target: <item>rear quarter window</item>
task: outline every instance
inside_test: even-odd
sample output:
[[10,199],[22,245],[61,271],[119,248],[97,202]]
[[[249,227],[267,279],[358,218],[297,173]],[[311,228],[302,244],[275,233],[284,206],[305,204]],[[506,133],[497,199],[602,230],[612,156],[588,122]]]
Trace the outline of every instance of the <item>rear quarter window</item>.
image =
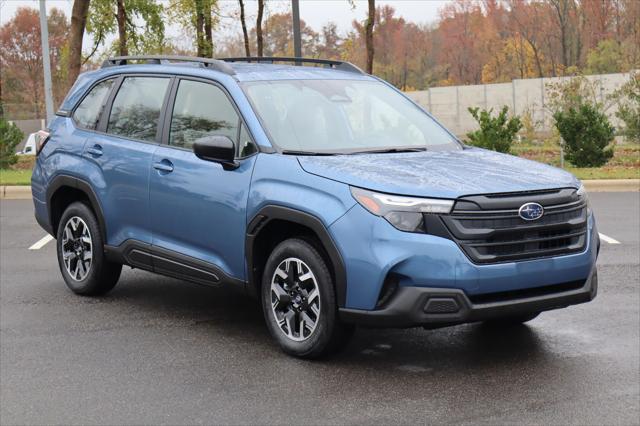
[[89,130],[95,130],[96,128],[106,101],[114,81],[114,79],[110,79],[101,82],[92,88],[75,110],[73,118],[77,126]]

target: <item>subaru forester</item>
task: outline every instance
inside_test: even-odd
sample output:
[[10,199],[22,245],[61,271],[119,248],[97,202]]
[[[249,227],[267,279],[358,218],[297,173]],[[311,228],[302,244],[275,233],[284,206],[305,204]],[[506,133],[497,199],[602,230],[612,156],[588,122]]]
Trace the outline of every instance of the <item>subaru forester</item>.
[[58,262],[63,279],[73,292],[87,296],[104,295],[116,285],[123,265],[209,286],[233,287],[259,298],[269,332],[285,352],[299,357],[316,358],[342,347],[357,325],[376,327],[440,327],[484,321],[505,325],[530,321],[541,312],[590,301],[596,296],[599,238],[585,189],[574,176],[557,168],[463,144],[417,104],[394,87],[346,62],[296,58],[230,58],[221,60],[185,57],[146,56],[109,58],[99,70],[81,74],[46,131],[39,134],[32,186],[36,220],[56,240]]

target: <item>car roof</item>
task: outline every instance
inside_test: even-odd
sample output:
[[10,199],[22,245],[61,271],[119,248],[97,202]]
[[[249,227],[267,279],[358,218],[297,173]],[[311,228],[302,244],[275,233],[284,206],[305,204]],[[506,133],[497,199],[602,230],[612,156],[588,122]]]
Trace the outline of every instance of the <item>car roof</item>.
[[246,62],[229,62],[225,63],[233,70],[232,74],[223,72],[218,69],[206,67],[199,63],[174,62],[175,63],[114,65],[81,74],[63,102],[60,109],[66,111],[71,110],[84,94],[95,82],[109,77],[124,74],[173,74],[213,79],[222,83],[237,82],[266,81],[297,80],[313,79],[320,80],[375,80],[371,75],[350,70],[331,68],[324,66],[301,66],[281,64]]

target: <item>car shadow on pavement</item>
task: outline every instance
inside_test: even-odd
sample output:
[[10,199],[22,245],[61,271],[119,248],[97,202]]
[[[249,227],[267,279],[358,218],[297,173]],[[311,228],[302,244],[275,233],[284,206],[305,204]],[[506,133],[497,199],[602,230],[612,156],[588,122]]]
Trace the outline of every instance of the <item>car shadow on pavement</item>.
[[528,325],[518,325],[501,328],[484,324],[469,324],[430,330],[418,328],[402,330],[372,329],[359,329],[348,347],[340,354],[335,357],[338,361],[348,363],[366,357],[382,364],[394,364],[410,372],[428,371],[433,368],[458,370],[470,367],[476,370],[485,366],[490,367],[499,364],[509,364],[524,361],[531,363],[544,360],[546,352],[543,342],[534,328]]
[[[510,363],[543,361],[546,353],[544,343],[536,332],[534,319],[533,326],[523,325],[499,328],[482,324],[470,324],[432,330],[425,330],[421,328],[405,329],[378,329],[358,328],[351,341],[343,351],[320,362],[347,365],[358,364],[367,359],[367,365],[376,364],[394,367],[411,372],[428,371],[433,368],[449,368],[457,370],[472,365],[476,368],[503,363]],[[280,352],[268,333],[258,301],[240,292],[226,288],[211,288],[135,271],[136,279],[125,278],[109,296],[98,301],[116,304],[126,312],[131,312],[169,323],[181,323],[186,327],[200,327],[211,340],[219,336],[232,337],[248,345],[255,344],[277,357]],[[282,352],[283,359],[289,358]],[[83,299],[88,303],[93,299]]]

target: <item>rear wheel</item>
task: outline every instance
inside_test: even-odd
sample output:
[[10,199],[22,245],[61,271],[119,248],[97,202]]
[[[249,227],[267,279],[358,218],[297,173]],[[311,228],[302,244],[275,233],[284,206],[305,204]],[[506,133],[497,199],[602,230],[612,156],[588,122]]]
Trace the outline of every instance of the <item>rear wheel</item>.
[[120,276],[122,265],[107,261],[104,255],[103,240],[98,223],[91,209],[83,203],[75,202],[70,205],[63,214],[57,230],[57,252],[59,266],[63,277],[68,287],[76,294],[91,296],[104,294],[111,290],[116,284]]
[[353,327],[341,323],[338,317],[336,297],[331,275],[325,261],[313,245],[301,239],[290,239],[281,243],[274,249],[266,263],[262,283],[262,303],[266,322],[271,334],[286,353],[303,358],[316,358],[337,350],[345,344],[353,332]]

